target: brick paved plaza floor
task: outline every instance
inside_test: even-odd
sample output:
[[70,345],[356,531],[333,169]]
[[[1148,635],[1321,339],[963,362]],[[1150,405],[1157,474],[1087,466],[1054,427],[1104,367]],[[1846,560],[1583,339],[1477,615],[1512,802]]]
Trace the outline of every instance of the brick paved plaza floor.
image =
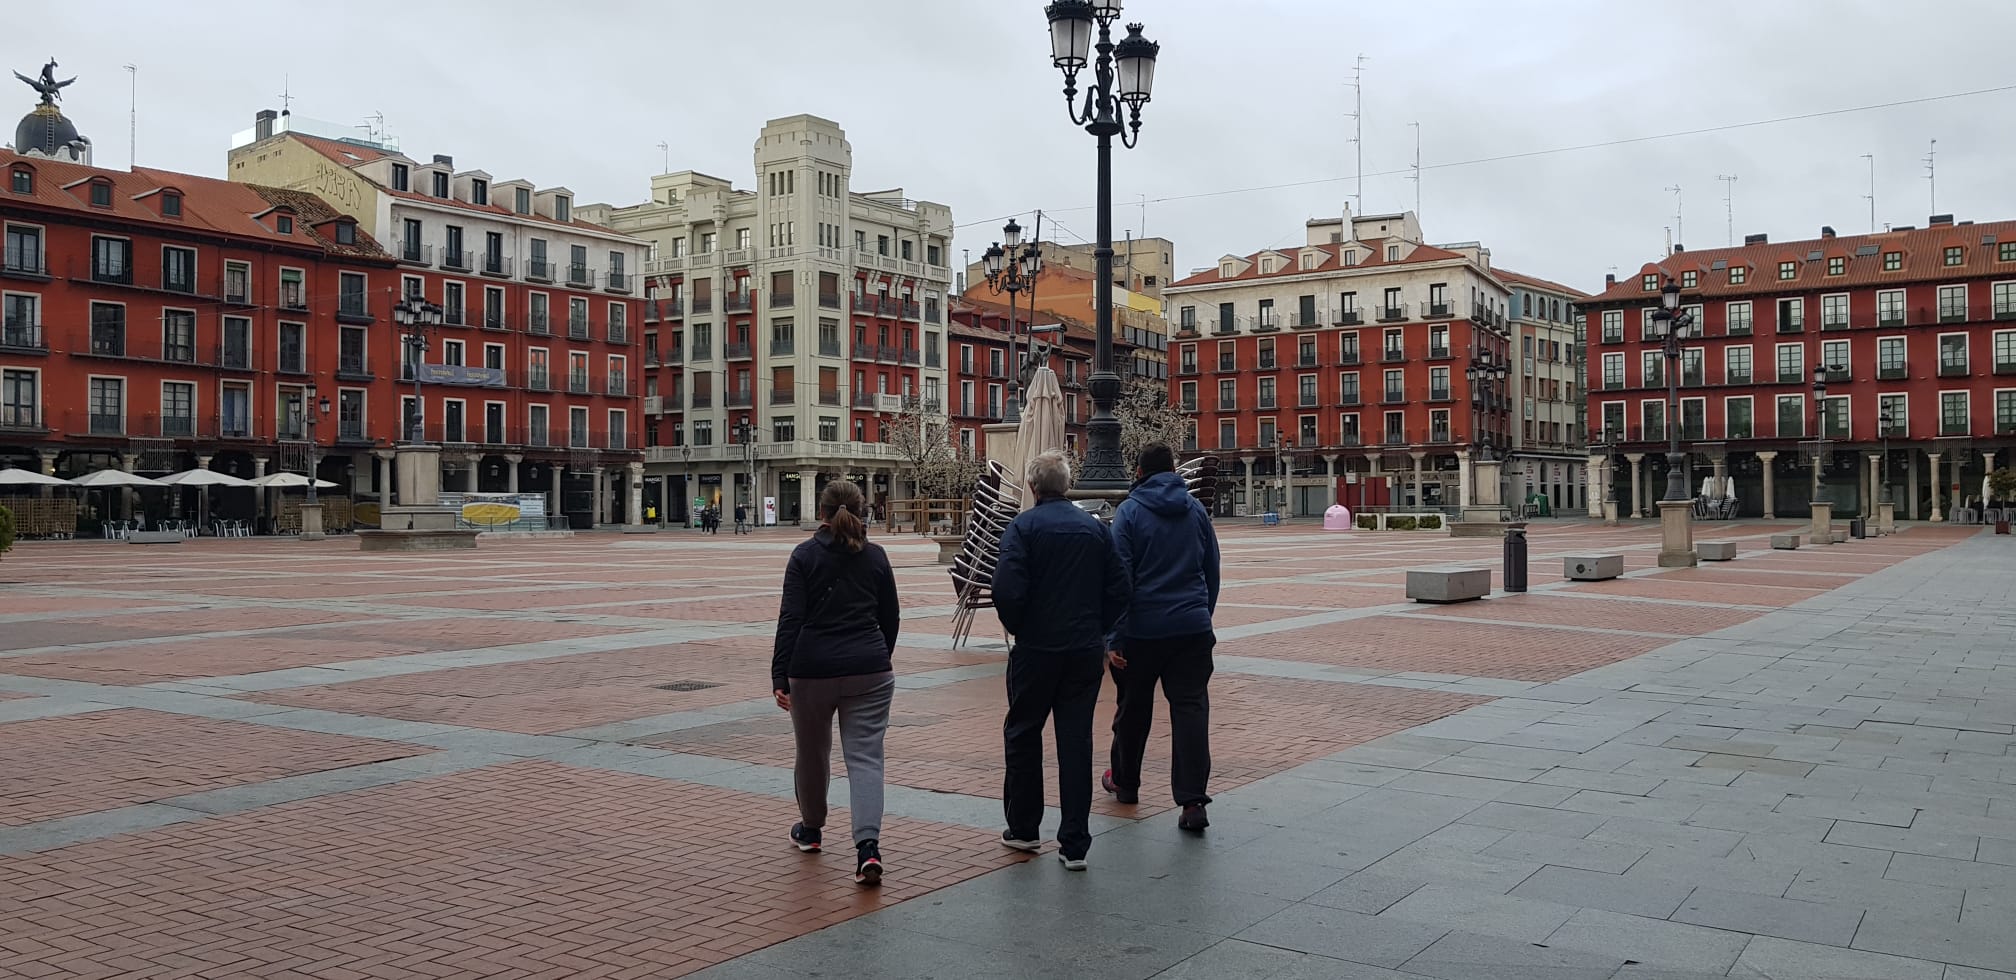
[[[1097,801],[1090,874],[998,848],[1003,649],[989,613],[966,648],[950,648],[950,588],[931,545],[887,537],[907,597],[888,768],[887,885],[869,892],[851,884],[851,855],[792,852],[789,728],[766,694],[779,573],[796,531],[727,539],[679,533],[491,543],[455,556],[359,555],[353,541],[207,541],[157,549],[106,543],[22,544],[0,564],[0,977],[709,977],[1483,978],[1994,978],[2016,973],[2016,541],[1938,525],[1842,546],[1768,551],[1775,523],[1703,525],[1700,538],[1737,541],[1738,562],[1656,570],[1657,528],[1541,523],[1532,531],[1532,593],[1444,608],[1403,603],[1404,569],[1457,562],[1497,566],[1499,543],[1408,534],[1227,527],[1214,706],[1214,827],[1200,839],[1173,828],[1160,726],[1140,807]],[[1561,555],[1623,553],[1627,577],[1591,585],[1561,582]]]

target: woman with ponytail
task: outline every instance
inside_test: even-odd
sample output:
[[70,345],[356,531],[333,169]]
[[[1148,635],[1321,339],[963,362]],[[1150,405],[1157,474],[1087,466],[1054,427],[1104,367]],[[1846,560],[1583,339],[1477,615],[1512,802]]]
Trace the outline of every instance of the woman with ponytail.
[[855,880],[864,885],[878,884],[883,873],[879,843],[883,803],[883,744],[895,688],[892,661],[901,619],[894,574],[884,549],[867,541],[866,508],[860,488],[840,479],[826,485],[819,499],[820,528],[793,551],[786,569],[771,671],[775,701],[791,718],[796,746],[795,787],[801,819],[790,830],[790,840],[802,853],[820,852],[826,814],[834,718],[838,717],[842,752],[848,773],[856,859]]

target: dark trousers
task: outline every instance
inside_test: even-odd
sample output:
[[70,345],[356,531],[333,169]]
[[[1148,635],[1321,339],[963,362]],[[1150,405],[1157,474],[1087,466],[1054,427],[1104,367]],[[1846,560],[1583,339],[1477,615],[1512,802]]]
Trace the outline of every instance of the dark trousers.
[[1005,767],[1003,797],[1007,828],[1016,839],[1038,839],[1044,810],[1043,731],[1046,719],[1053,718],[1057,750],[1061,820],[1056,839],[1064,856],[1081,858],[1090,850],[1089,811],[1092,795],[1092,720],[1103,678],[1101,653],[1096,649],[1073,653],[1036,652],[1016,649],[1011,652],[1007,673],[1009,708],[1004,725]]
[[1127,668],[1113,670],[1118,699],[1110,761],[1115,785],[1139,793],[1142,763],[1153,720],[1155,691],[1158,681],[1170,708],[1172,739],[1171,789],[1177,806],[1210,803],[1206,790],[1210,772],[1208,684],[1213,672],[1214,633],[1153,639],[1128,639],[1124,652]]

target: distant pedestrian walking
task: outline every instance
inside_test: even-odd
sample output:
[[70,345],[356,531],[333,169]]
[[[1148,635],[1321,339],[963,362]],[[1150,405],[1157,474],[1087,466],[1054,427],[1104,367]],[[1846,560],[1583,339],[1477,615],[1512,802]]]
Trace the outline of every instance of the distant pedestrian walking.
[[1033,852],[1041,846],[1040,824],[1044,809],[1043,728],[1054,714],[1061,820],[1057,835],[1060,858],[1069,870],[1084,870],[1091,841],[1088,818],[1092,791],[1092,721],[1101,682],[1104,641],[1127,605],[1128,575],[1104,525],[1064,497],[1072,481],[1069,465],[1062,454],[1052,450],[1032,460],[1026,480],[1038,503],[1018,516],[1002,534],[1000,555],[993,579],[993,602],[1003,626],[1013,637],[1007,674],[1009,708],[1004,724],[1005,771],[1003,797],[1006,823],[1003,846]]
[[855,880],[864,885],[878,884],[883,873],[879,843],[884,804],[884,739],[895,689],[892,660],[900,626],[900,606],[892,569],[884,549],[867,541],[861,492],[852,482],[836,481],[825,485],[819,500],[820,529],[794,549],[786,569],[771,669],[775,703],[790,714],[796,747],[794,782],[801,820],[790,829],[790,840],[802,852],[819,852],[827,812],[832,734],[836,713],[848,777],[856,859]]
[[738,503],[734,510],[734,534],[747,534],[747,510],[744,504]]
[[1220,556],[1213,526],[1203,507],[1188,491],[1183,477],[1174,471],[1174,454],[1166,445],[1150,445],[1141,453],[1136,486],[1114,515],[1113,541],[1131,576],[1131,597],[1126,613],[1108,641],[1108,656],[1118,695],[1109,768],[1101,783],[1120,803],[1137,803],[1143,757],[1153,721],[1155,689],[1159,683],[1170,708],[1172,740],[1171,787],[1175,803],[1182,808],[1179,827],[1198,832],[1208,827],[1206,786],[1210,773],[1208,682],[1213,672],[1213,618],[1220,585]]

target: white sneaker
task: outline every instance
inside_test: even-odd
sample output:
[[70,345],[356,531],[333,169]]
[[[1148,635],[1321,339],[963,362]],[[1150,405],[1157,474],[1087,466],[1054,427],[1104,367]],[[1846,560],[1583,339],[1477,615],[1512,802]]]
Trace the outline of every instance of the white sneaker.
[[1040,850],[1043,841],[1036,839],[1020,839],[1013,837],[1005,831],[1001,839],[1002,846],[1014,850],[1027,853],[1034,853]]
[[1071,858],[1066,856],[1060,852],[1058,856],[1065,869],[1069,871],[1085,871],[1087,868],[1087,861],[1085,857]]

